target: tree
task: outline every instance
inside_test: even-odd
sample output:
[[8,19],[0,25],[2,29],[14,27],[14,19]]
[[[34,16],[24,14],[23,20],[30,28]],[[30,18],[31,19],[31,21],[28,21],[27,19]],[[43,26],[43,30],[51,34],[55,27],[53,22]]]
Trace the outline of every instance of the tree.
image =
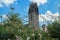
[[58,38],[60,40],[60,24],[57,22],[53,22],[53,23],[48,25],[48,33],[50,34],[51,38]]
[[8,14],[7,18],[8,17],[9,18],[3,21],[3,25],[0,25],[0,39],[3,40],[8,40],[9,39],[14,40],[18,37],[21,36],[19,35],[23,33],[19,31],[22,30],[23,26],[22,28],[23,25],[21,19],[17,13],[13,13],[11,14],[12,13]]

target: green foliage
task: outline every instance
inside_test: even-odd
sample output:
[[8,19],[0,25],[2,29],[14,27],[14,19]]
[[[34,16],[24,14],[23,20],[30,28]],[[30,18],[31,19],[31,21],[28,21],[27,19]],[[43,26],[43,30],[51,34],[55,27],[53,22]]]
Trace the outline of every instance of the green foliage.
[[20,18],[19,19],[18,14],[12,13],[14,14],[9,14],[7,17],[9,18],[7,19],[3,22],[5,24],[2,25],[1,23],[0,28],[0,40],[9,40],[7,39],[15,40],[17,38],[14,36],[18,35],[17,36],[19,35],[20,37],[19,33],[20,35],[20,31],[22,28],[22,22]]
[[48,25],[48,31],[52,39],[53,38],[59,38],[60,40],[60,24],[57,22],[53,22],[52,24]]
[[[13,13],[12,14],[8,14],[7,18],[8,16],[8,19],[7,19],[2,22],[3,24],[4,25],[0,24],[0,40],[8,40],[8,39],[12,40],[16,40],[18,36],[18,38],[19,40],[23,39],[21,40],[27,40],[28,37],[30,37],[30,40],[52,40],[58,38],[56,39],[58,40],[59,39],[60,40],[60,31],[59,33],[60,29],[60,24],[57,22],[53,22],[53,23],[48,25],[48,32],[46,32],[42,30],[43,31],[39,30],[35,30],[31,27],[29,27],[29,24],[23,26],[23,24],[21,18],[20,19],[19,14]],[[17,36],[17,37],[16,38],[16,36]],[[54,39],[52,39],[52,38],[53,38]]]
[[0,40],[5,40],[13,38],[15,38],[13,33],[11,31],[7,31],[7,29],[4,29],[6,28],[2,25],[0,25]]

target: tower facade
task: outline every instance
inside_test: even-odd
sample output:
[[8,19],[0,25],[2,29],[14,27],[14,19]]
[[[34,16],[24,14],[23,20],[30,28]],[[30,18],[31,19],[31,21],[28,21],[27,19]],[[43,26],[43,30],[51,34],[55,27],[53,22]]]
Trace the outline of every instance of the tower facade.
[[32,28],[33,26],[33,29],[38,30],[39,28],[39,17],[38,19],[39,15],[37,4],[32,2],[30,5],[29,10],[28,17],[29,15],[29,23]]

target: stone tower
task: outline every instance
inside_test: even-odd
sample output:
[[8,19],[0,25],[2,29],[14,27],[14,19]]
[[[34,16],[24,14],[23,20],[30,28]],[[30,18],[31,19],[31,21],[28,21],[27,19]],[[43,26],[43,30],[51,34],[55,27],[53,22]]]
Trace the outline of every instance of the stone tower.
[[31,27],[33,27],[34,30],[38,30],[39,28],[39,17],[38,19],[39,15],[37,4],[32,2],[30,5],[29,10],[28,17],[29,15],[29,23]]

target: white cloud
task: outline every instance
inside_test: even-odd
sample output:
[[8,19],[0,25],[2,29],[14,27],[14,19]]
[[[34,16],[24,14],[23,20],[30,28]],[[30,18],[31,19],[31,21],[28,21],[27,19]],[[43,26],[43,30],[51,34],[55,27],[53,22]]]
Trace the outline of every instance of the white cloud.
[[57,13],[53,13],[50,11],[48,11],[44,14],[40,14],[39,17],[39,22],[41,22],[46,23],[47,21],[52,22],[56,20],[58,20],[58,16],[59,16],[57,11]]
[[2,15],[2,18],[6,18],[6,15]]
[[0,0],[0,7],[2,7],[4,3],[5,6],[10,6],[8,5],[12,4],[18,0]]
[[4,19],[8,19],[7,15],[5,14],[3,14],[2,17]]
[[24,11],[27,11],[27,14],[29,10],[29,6],[28,5],[25,9],[24,7]]
[[27,6],[27,10],[29,10],[29,6]]
[[43,4],[47,3],[47,0],[30,0],[31,2],[35,2],[39,5],[38,6],[41,4]]
[[0,7],[4,7],[3,6],[0,2]]

